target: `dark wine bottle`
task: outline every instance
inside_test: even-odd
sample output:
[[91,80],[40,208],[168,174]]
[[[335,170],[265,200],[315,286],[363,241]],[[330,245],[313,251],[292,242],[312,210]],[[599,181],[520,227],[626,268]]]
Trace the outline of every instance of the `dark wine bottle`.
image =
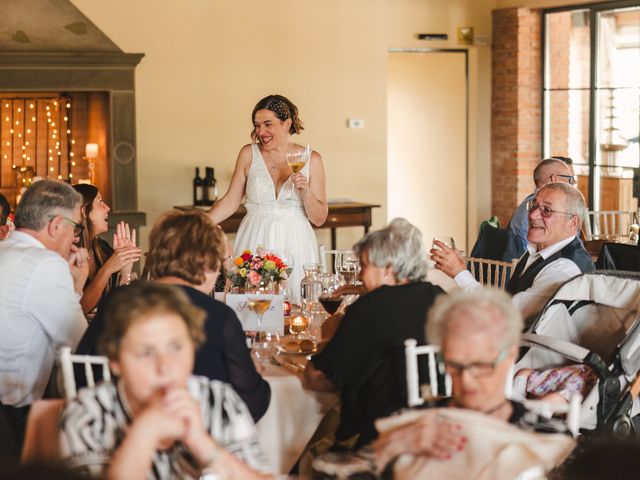
[[200,171],[198,166],[195,169],[196,174],[193,180],[193,205],[197,206],[204,205],[204,189],[203,180],[200,176]]
[[204,189],[204,199],[206,205],[212,205],[217,200],[218,194],[217,184],[214,174],[214,168],[210,167],[206,167],[206,171],[205,178],[203,183]]

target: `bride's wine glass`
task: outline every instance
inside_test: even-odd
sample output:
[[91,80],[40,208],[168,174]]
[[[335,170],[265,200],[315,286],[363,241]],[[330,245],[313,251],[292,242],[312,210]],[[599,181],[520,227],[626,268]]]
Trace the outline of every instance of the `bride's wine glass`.
[[260,295],[247,295],[247,305],[250,310],[256,315],[258,328],[262,325],[262,319],[267,310],[270,308],[272,300],[270,296]]
[[[306,163],[309,157],[308,152],[308,148],[302,148],[298,145],[294,144],[290,144],[287,150],[286,154],[287,164],[292,169],[293,174],[298,173],[302,170]],[[290,194],[288,198],[293,200],[293,192],[295,188],[292,182],[291,184],[291,188],[289,192]]]

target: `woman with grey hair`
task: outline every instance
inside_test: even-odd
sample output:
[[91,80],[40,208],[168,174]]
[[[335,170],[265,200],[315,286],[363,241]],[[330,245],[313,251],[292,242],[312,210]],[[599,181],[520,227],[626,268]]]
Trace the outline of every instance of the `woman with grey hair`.
[[[426,327],[426,334],[432,344],[440,346],[445,369],[452,379],[452,396],[437,403],[435,406],[461,408],[481,412],[513,424],[521,420],[525,412],[523,405],[505,398],[505,383],[511,381],[511,368],[517,356],[523,322],[521,314],[505,292],[490,287],[470,290],[456,290],[447,296],[440,296],[429,312]],[[465,448],[466,440],[460,432],[460,426],[447,422],[438,421],[438,414],[435,409],[432,414],[423,415],[416,421],[386,432],[380,436],[374,445],[378,465],[383,465],[403,453],[434,457],[446,461]]]
[[319,391],[341,391],[341,421],[336,433],[337,444],[345,448],[353,448],[371,441],[376,435],[373,421],[406,405],[404,339],[415,338],[421,343],[425,343],[424,324],[426,313],[442,289],[425,281],[426,273],[426,248],[419,230],[405,219],[395,219],[385,228],[368,234],[353,247],[359,256],[361,267],[360,277],[367,292],[348,308],[334,335],[323,350],[311,359],[305,373],[305,387]]

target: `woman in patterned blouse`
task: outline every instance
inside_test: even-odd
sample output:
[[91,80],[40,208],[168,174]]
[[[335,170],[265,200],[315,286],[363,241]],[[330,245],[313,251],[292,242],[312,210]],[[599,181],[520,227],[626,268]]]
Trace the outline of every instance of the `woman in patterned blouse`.
[[102,351],[109,359],[116,381],[103,383],[94,389],[81,390],[78,397],[67,405],[61,419],[61,449],[67,466],[97,476],[112,478],[142,479],[197,478],[211,474],[208,478],[265,478],[266,463],[259,448],[255,426],[246,406],[229,385],[191,375],[196,345],[203,340],[202,325],[205,313],[191,305],[184,293],[174,286],[139,282],[115,292],[106,312],[107,323],[101,341]]

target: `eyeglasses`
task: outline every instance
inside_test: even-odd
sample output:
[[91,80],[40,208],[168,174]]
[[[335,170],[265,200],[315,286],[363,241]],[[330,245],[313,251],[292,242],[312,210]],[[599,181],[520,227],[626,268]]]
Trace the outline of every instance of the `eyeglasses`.
[[78,237],[81,236],[84,230],[84,226],[83,225],[78,223],[71,219],[62,215],[51,215],[49,220],[52,220],[58,216],[59,216],[68,223],[72,225],[74,228],[74,237]]
[[[567,183],[571,185],[573,185],[576,183],[575,176],[571,175],[561,174],[556,174],[556,177],[559,177],[567,179]],[[551,178],[553,176],[552,174]]]
[[503,349],[497,356],[493,362],[474,362],[467,364],[461,364],[444,359],[444,363],[445,369],[450,376],[459,376],[465,371],[475,378],[479,378],[486,377],[492,374],[497,366],[503,362],[506,358],[508,353],[508,349]]
[[534,201],[528,201],[527,204],[527,209],[530,214],[537,209],[539,209],[540,213],[543,218],[550,218],[554,213],[566,215],[570,216],[570,217],[575,215],[574,213],[564,212],[554,210],[547,206],[540,205]]

